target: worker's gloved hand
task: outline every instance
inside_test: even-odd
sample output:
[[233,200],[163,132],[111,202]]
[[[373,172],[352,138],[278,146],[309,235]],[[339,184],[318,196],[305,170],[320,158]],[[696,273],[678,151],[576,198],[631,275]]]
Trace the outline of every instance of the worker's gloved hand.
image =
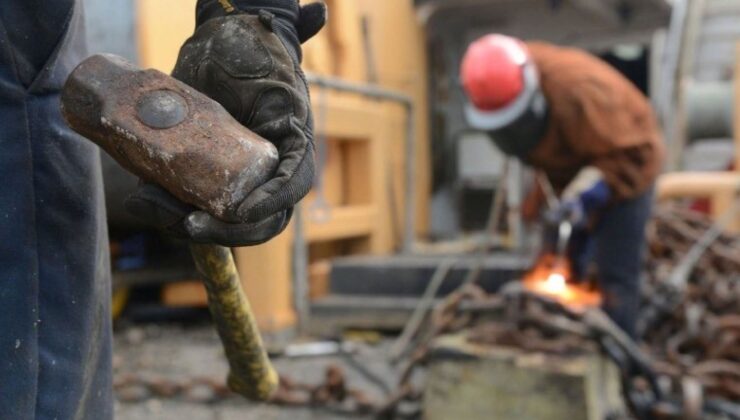
[[562,220],[570,220],[574,227],[584,227],[601,210],[607,205],[612,196],[611,190],[605,181],[600,170],[595,167],[590,166],[582,168],[574,179],[568,185],[563,192],[557,216]]
[[[142,183],[134,194],[125,200],[125,205],[128,211],[144,220],[148,224],[163,230],[175,237],[192,240],[196,242],[212,242],[231,247],[255,245],[265,242],[280,233],[284,228],[291,215],[292,209],[277,213],[257,222],[234,224],[221,221],[214,218],[207,213],[181,201],[156,184]],[[203,230],[202,223],[207,223],[229,233],[219,236],[218,229],[213,236],[202,238],[199,233]]]
[[[591,235],[591,222],[610,200],[611,195],[609,187],[603,180],[599,180],[588,188],[582,191],[576,196],[562,200],[560,205],[545,214],[546,223],[549,227],[544,230],[544,240],[543,247],[545,251],[558,252],[558,244],[563,234],[568,234],[566,253],[575,278],[583,278],[586,274],[588,264],[592,257],[593,249],[593,241]],[[569,222],[571,229],[570,233],[560,231],[561,223],[565,221]]]
[[127,208],[151,223],[199,242],[213,242],[230,246],[252,245],[263,242],[278,234],[287,226],[294,206],[311,188],[314,174],[314,153],[311,112],[307,84],[300,66],[301,54],[300,44],[316,34],[325,24],[326,10],[322,2],[299,7],[298,0],[199,0],[197,5],[196,30],[183,46],[173,72],[173,76],[204,93],[223,105],[226,110],[245,126],[277,146],[280,160],[279,166],[272,179],[248,194],[237,211],[242,223],[227,223],[179,202],[160,188],[149,185],[143,187],[127,201]]
[[579,200],[585,213],[591,214],[604,208],[610,202],[612,195],[611,190],[607,183],[603,180],[599,180],[591,186],[591,187],[580,193]]
[[572,200],[567,200],[562,202],[556,211],[559,213],[558,219],[565,221],[569,221],[574,228],[579,228],[585,226],[587,219],[587,215],[580,199],[574,199]]
[[593,217],[602,209],[606,206],[610,199],[611,195],[610,189],[604,180],[599,180],[574,197],[563,199],[558,207],[553,210],[546,216],[549,221],[556,223],[563,221],[569,221],[574,228],[585,228],[589,221]]

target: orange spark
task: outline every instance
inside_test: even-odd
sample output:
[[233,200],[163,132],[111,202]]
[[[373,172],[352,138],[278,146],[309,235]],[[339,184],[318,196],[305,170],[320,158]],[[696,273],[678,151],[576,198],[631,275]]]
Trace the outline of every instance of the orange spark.
[[586,285],[573,283],[571,276],[571,270],[567,261],[554,255],[546,254],[541,257],[535,266],[525,277],[523,282],[526,290],[552,298],[565,305],[574,309],[583,309],[600,305],[602,300],[601,294],[596,290],[591,289]]

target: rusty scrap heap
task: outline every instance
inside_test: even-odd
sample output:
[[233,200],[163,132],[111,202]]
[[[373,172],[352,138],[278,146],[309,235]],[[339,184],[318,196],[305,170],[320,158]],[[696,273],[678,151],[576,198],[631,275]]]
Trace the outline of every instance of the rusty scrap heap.
[[[633,417],[639,419],[740,419],[740,261],[740,237],[715,234],[686,272],[682,282],[676,271],[707,234],[718,227],[704,216],[673,204],[657,208],[649,228],[649,255],[647,259],[640,317],[640,343],[629,338],[596,306],[571,305],[566,301],[533,291],[521,282],[512,282],[497,293],[487,293],[475,283],[474,278],[434,307],[424,328],[417,328],[401,353],[404,357],[398,361],[399,380],[395,391],[384,389],[385,401],[374,400],[363,392],[348,385],[340,368],[329,365],[324,383],[305,384],[281,375],[282,386],[272,399],[272,404],[320,407],[344,413],[372,413],[378,418],[419,418],[421,395],[414,373],[431,359],[434,339],[445,334],[462,334],[470,343],[511,347],[527,351],[566,355],[600,348],[620,369],[624,397]],[[116,388],[120,397],[125,396],[126,382],[117,377]],[[148,394],[162,395],[161,386],[147,384]],[[208,395],[229,398],[223,385]],[[180,387],[187,398],[190,387]]]
[[[407,398],[418,393],[411,391],[410,379],[414,368],[428,361],[432,340],[441,334],[464,333],[470,342],[519,348],[525,351],[566,354],[598,346],[621,368],[623,393],[633,416],[640,419],[719,418],[740,418],[740,325],[740,238],[720,233],[710,235],[717,227],[706,216],[672,204],[657,208],[649,228],[649,253],[646,263],[640,315],[640,343],[635,343],[611,323],[598,308],[576,308],[513,284],[496,294],[488,294],[474,284],[469,284],[446,298],[433,312],[428,330],[417,338],[409,363],[402,376],[400,389],[407,389]],[[687,257],[693,253],[697,255],[696,261],[686,266]],[[687,268],[683,277],[677,273],[679,267]],[[703,240],[706,247],[697,248]]]
[[657,361],[655,368],[658,373],[671,378],[674,386],[680,386],[680,378],[693,378],[702,386],[706,396],[718,397],[733,401],[740,401],[740,237],[720,234],[706,249],[691,270],[684,284],[675,284],[671,281],[675,268],[711,226],[709,219],[701,214],[676,205],[664,205],[656,210],[648,231],[649,251],[641,312],[640,337]]

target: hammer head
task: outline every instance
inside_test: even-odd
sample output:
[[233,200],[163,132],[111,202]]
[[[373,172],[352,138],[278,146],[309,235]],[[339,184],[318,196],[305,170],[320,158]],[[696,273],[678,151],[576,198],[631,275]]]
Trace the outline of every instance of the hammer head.
[[156,70],[142,70],[120,57],[101,53],[86,59],[68,77],[61,95],[62,113],[71,128],[100,146],[125,168],[146,181],[159,184],[179,199],[206,211],[225,221],[236,222],[244,216],[239,211],[239,206],[250,192],[271,178],[278,165],[278,154],[274,145],[247,129],[234,119],[218,103],[171,77]]

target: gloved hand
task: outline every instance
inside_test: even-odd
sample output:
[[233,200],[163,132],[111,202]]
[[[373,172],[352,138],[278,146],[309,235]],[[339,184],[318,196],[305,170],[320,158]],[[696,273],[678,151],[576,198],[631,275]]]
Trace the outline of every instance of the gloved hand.
[[590,187],[579,194],[579,200],[583,209],[586,214],[591,214],[604,208],[608,203],[611,200],[612,194],[611,190],[607,183],[603,180],[599,180]]
[[605,207],[611,198],[611,190],[603,179],[596,179],[590,185],[582,184],[586,186],[575,193],[571,190],[567,197],[564,197],[559,205],[545,213],[545,228],[543,232],[543,250],[547,252],[556,252],[561,238],[560,224],[564,221],[568,221],[572,228],[568,242],[568,256],[577,274],[583,274],[579,268],[585,267],[584,262],[590,240],[589,223],[599,211]]
[[607,184],[603,180],[599,180],[589,187],[574,197],[563,199],[558,207],[545,217],[555,223],[568,220],[574,228],[584,228],[592,217],[607,204],[611,196],[610,190]]
[[144,185],[126,201],[127,208],[149,223],[198,242],[213,242],[228,246],[241,246],[261,243],[280,233],[288,224],[294,206],[308,191],[313,183],[314,167],[312,121],[307,83],[300,67],[301,55],[300,43],[305,42],[322,28],[327,17],[324,3],[313,3],[299,8],[298,0],[198,0],[195,33],[182,47],[172,76],[204,93],[223,105],[226,110],[245,126],[277,146],[280,159],[279,167],[272,179],[249,193],[237,211],[241,223],[227,223],[179,201],[158,186]]
[[574,228],[579,228],[585,226],[587,219],[587,215],[580,198],[570,200],[566,200],[562,202],[557,210],[560,220],[568,220]]

